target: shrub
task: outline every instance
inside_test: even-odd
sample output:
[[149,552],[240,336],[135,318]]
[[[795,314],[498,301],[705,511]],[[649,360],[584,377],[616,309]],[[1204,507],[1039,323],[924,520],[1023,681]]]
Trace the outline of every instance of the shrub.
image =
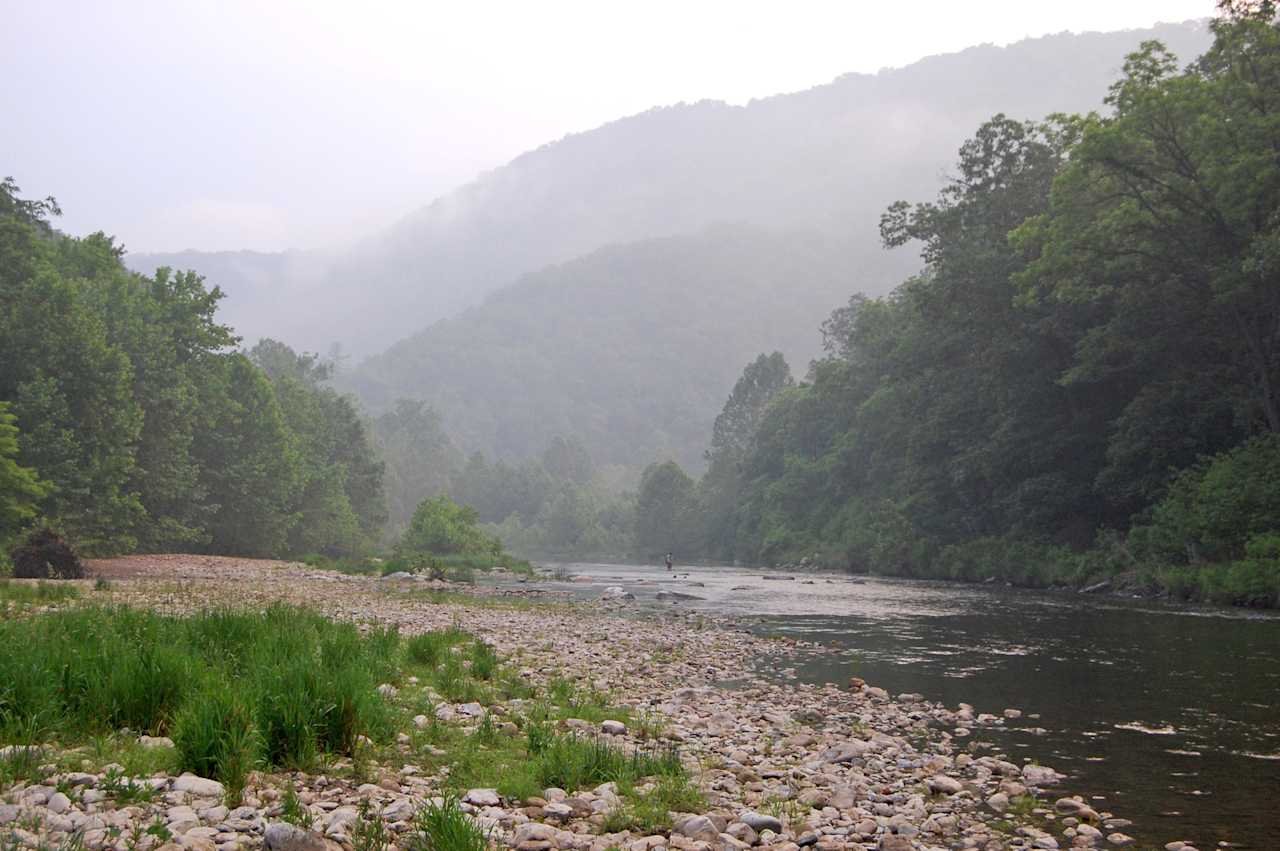
[[1253,439],[1230,451],[1205,459],[1177,476],[1164,499],[1154,507],[1150,523],[1134,529],[1130,537],[1142,556],[1164,563],[1224,562],[1242,557],[1247,543],[1256,536],[1280,532],[1280,434]]
[[10,554],[13,565],[13,575],[17,578],[37,578],[78,579],[84,577],[84,568],[76,553],[58,534],[48,527],[41,527],[31,532],[23,544],[13,549]]
[[478,516],[474,509],[459,505],[445,495],[421,501],[397,548],[397,555],[406,556],[417,554],[471,554],[497,556],[501,553],[501,543],[478,529]]

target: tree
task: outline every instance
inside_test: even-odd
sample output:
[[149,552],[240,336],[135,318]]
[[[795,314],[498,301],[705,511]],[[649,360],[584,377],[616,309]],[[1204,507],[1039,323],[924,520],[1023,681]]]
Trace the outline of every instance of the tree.
[[650,556],[668,551],[695,554],[700,551],[698,532],[700,521],[693,480],[672,460],[661,464],[650,465],[643,473],[637,500],[635,526],[635,547],[640,554]]
[[285,423],[269,379],[246,356],[237,353],[223,360],[212,396],[213,409],[205,429],[193,444],[202,470],[201,483],[216,511],[208,526],[210,533],[209,549],[214,552],[254,556],[278,555],[286,552],[289,532],[299,520],[295,508],[304,473],[296,444]]
[[39,504],[46,494],[49,486],[40,479],[35,471],[18,464],[16,460],[18,453],[18,431],[14,415],[10,412],[8,403],[0,402],[0,555],[7,551],[16,534],[36,515]]
[[566,438],[557,434],[550,442],[542,455],[542,464],[547,473],[556,480],[582,485],[590,481],[594,470],[593,462],[586,448],[580,439],[576,437]]
[[446,495],[425,500],[418,506],[408,528],[397,546],[397,553],[401,555],[498,555],[502,551],[500,542],[484,534],[478,527],[478,515],[473,509],[459,505]]
[[447,492],[462,467],[463,457],[444,430],[439,413],[421,401],[398,399],[392,409],[372,421],[372,433],[380,458],[385,462],[387,503],[389,514],[389,533],[397,537],[407,525],[416,507],[423,499]]

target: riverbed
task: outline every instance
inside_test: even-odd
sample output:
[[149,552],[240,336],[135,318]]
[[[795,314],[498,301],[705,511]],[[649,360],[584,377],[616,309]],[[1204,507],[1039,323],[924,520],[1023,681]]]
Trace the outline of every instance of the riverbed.
[[554,584],[586,599],[616,587],[635,596],[636,606],[677,606],[737,618],[753,631],[817,641],[839,653],[801,653],[789,662],[799,681],[846,683],[854,675],[894,693],[917,692],[954,708],[961,701],[998,716],[1008,707],[1022,711],[1022,718],[975,730],[974,737],[1070,774],[1065,789],[1094,797],[1094,806],[1135,822],[1124,831],[1157,848],[1172,840],[1192,841],[1201,850],[1218,846],[1254,849],[1280,849],[1280,616],[979,585],[711,567],[666,569],[639,565],[569,564],[560,566],[579,580]]

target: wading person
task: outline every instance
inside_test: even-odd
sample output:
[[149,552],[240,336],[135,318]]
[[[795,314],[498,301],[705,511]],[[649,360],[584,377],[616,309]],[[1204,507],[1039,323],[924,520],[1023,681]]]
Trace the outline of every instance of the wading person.
[[665,557],[666,570],[671,571],[673,568],[673,558],[672,553],[668,552]]

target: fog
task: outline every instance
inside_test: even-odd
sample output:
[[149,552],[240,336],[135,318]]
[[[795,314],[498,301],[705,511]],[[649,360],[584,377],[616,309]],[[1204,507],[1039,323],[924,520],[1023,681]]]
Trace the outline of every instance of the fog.
[[378,4],[320,3],[22,3],[4,3],[6,37],[0,105],[4,118],[3,167],[32,195],[56,194],[67,212],[60,225],[71,234],[106,228],[135,251],[319,248],[343,244],[377,231],[447,191],[542,144],[654,106],[711,98],[736,103],[828,82],[841,74],[902,66],[929,55],[1063,31],[1112,30],[1207,16],[1213,8],[1206,0],[1091,0],[1072,4],[923,2],[909,7],[846,3],[554,3]]

